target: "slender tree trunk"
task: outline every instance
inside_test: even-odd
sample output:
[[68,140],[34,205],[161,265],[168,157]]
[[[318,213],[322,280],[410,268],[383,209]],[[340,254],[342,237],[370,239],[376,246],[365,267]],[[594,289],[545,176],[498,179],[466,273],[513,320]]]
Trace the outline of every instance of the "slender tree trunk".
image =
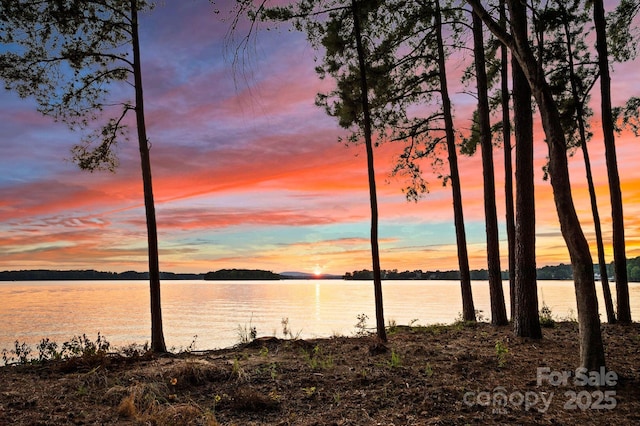
[[[501,92],[503,135],[504,159],[505,183],[505,205],[506,225],[508,244],[508,261],[510,300],[510,315],[512,322],[515,315],[515,271],[516,267],[515,254],[515,218],[513,188],[512,151],[511,140],[511,125],[509,109],[508,61],[508,50],[504,43],[501,47]],[[500,1],[500,19],[502,25],[506,25],[506,13],[504,0]]]
[[616,320],[608,278],[602,234],[600,218],[597,204],[597,200],[588,150],[586,132],[586,128],[584,120],[585,114],[581,97],[578,91],[578,78],[575,72],[574,66],[572,42],[567,13],[564,9],[564,15],[563,24],[566,40],[569,65],[571,87],[573,100],[576,106],[576,115],[581,147],[584,159],[591,206],[594,223],[596,238],[598,260],[604,299],[608,323],[613,324]]
[[609,284],[607,268],[605,256],[601,225],[596,196],[591,169],[591,165],[587,147],[586,140],[581,141],[581,147],[585,163],[586,174],[589,190],[592,213],[593,214],[597,248],[597,252],[601,283],[603,290],[603,299],[604,299],[608,323],[612,324],[616,323],[616,317],[612,299],[612,296]]
[[374,285],[377,336],[383,342],[387,341],[384,319],[380,261],[379,257],[378,236],[378,216],[377,197],[371,128],[371,121],[368,97],[368,85],[366,75],[366,65],[364,51],[362,44],[358,4],[357,0],[352,0],[352,10],[354,22],[354,28],[360,72],[361,97],[364,119],[364,132],[367,157],[370,198],[371,218],[371,243]]
[[135,107],[139,148],[140,152],[147,227],[150,288],[151,326],[151,348],[154,352],[161,353],[167,352],[163,332],[160,289],[160,280],[157,231],[152,183],[150,156],[146,131],[143,100],[142,79],[140,61],[140,50],[138,32],[137,1],[131,0],[132,39],[133,49],[133,67],[135,83],[136,101]]
[[507,317],[501,276],[498,226],[495,195],[495,189],[490,116],[488,96],[488,87],[485,62],[482,21],[476,14],[472,14],[473,18],[474,51],[478,99],[478,118],[479,122],[483,169],[484,193],[484,204],[487,244],[487,253],[491,314],[491,324],[496,325],[507,325],[509,322]]
[[605,146],[605,154],[611,204],[613,231],[613,246],[618,314],[618,322],[625,324],[632,323],[630,308],[625,246],[623,206],[617,162],[611,101],[611,92],[605,17],[603,0],[594,0],[593,4],[594,10],[594,21],[596,32],[598,58],[600,75],[601,93],[602,126]]
[[[536,272],[535,233],[535,208],[534,185],[533,152],[533,126],[531,96],[531,90],[522,69],[516,60],[512,58],[514,116],[516,147],[516,166],[515,175],[516,179],[515,260],[514,308],[513,325],[515,334],[522,337],[541,338],[542,333],[539,321]],[[518,17],[514,18],[512,10],[512,32],[518,32],[525,38],[527,33],[527,22],[526,13],[523,9]],[[520,19],[517,27],[513,24],[514,19]]]
[[455,142],[455,135],[451,104],[449,96],[446,72],[446,61],[442,33],[442,24],[439,0],[435,2],[435,26],[438,45],[438,56],[440,87],[445,125],[446,139],[450,169],[450,177],[453,195],[454,218],[461,283],[463,314],[463,321],[476,321],[471,285],[469,265],[463,214],[460,179],[459,175]]

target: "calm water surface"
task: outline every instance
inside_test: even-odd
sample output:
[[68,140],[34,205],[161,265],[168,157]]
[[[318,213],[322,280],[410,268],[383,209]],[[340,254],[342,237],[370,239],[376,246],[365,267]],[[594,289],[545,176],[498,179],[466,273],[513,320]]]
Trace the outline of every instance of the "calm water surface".
[[[166,281],[162,283],[162,303],[165,340],[168,348],[180,349],[189,346],[196,336],[196,349],[211,349],[231,346],[239,342],[238,327],[255,326],[259,335],[282,335],[282,318],[288,318],[290,330],[304,338],[354,334],[357,315],[364,313],[369,317],[368,326],[375,326],[372,283],[364,281],[314,280],[223,282],[221,281]],[[84,333],[94,341],[99,331],[113,345],[119,347],[132,343],[144,343],[150,340],[149,290],[147,281],[93,281],[49,282],[0,282],[0,349],[12,347],[15,340],[35,346],[44,336],[60,343]],[[452,323],[461,313],[460,287],[458,281],[383,281],[385,321],[394,320],[399,324],[406,324],[415,319],[419,324]],[[571,281],[538,281],[540,306],[544,302],[557,317],[576,316],[575,291]],[[477,281],[472,283],[475,306],[487,318],[490,310],[487,282]],[[640,314],[640,283],[630,283],[631,313],[636,320]],[[601,318],[606,318],[599,287]],[[508,300],[508,283],[504,282],[505,295]]]

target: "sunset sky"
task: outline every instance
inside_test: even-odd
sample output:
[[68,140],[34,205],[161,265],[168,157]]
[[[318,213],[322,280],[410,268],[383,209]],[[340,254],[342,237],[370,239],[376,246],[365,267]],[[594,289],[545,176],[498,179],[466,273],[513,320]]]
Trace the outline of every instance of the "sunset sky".
[[[291,271],[341,273],[371,267],[369,239],[369,203],[364,145],[346,146],[337,139],[347,134],[313,102],[316,93],[331,87],[331,81],[319,81],[314,71],[314,52],[302,34],[286,29],[259,32],[247,55],[244,71],[232,67],[233,44],[226,41],[229,2],[184,1],[164,2],[140,21],[147,129],[150,142],[159,235],[161,271],[204,272],[225,268],[259,268],[276,272]],[[119,146],[120,166],[115,173],[80,171],[70,160],[70,149],[82,136],[39,114],[32,100],[21,100],[13,92],[1,91],[0,102],[0,270],[43,269],[95,269],[105,271],[147,270],[146,232],[139,157],[134,136]],[[381,264],[383,269],[457,270],[451,191],[433,174],[426,175],[431,192],[417,203],[407,202],[400,190],[405,183],[389,174],[402,145],[385,144],[375,151],[379,195]],[[536,132],[537,266],[570,262],[557,221],[550,184],[541,178],[547,149],[539,125]],[[640,256],[640,141],[629,133],[617,137],[618,158],[623,191],[628,257]],[[486,268],[481,161],[479,156],[460,159],[464,210],[471,268]],[[611,219],[599,119],[593,122],[594,138],[589,144],[607,248],[607,262],[611,261]],[[475,101],[458,82],[463,69],[472,58],[470,54],[451,64],[450,77],[455,93],[456,127],[468,129]],[[587,237],[593,242],[593,230],[581,152],[570,158],[575,201]],[[640,60],[615,66],[612,76],[615,106],[631,96],[640,96]],[[494,150],[503,265],[506,270],[506,235],[504,228],[503,151]]]

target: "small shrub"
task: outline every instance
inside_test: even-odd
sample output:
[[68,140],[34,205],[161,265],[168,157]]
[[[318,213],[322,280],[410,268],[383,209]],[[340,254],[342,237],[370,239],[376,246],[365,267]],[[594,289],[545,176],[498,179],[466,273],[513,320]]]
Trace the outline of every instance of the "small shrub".
[[126,357],[130,358],[134,358],[141,357],[149,353],[149,347],[147,342],[143,345],[133,343],[128,345],[121,348],[120,353]]
[[286,318],[282,318],[281,323],[282,327],[282,331],[284,338],[287,338],[288,335],[291,335],[291,331],[289,327],[289,321],[288,317]]
[[106,353],[110,347],[110,343],[99,332],[95,342],[90,339],[84,334],[80,336],[73,336],[70,341],[63,343],[61,351],[62,357],[64,359],[74,357],[89,357]]
[[94,342],[84,334],[80,336],[73,336],[70,341],[64,342],[58,351],[58,344],[48,338],[43,338],[36,347],[38,354],[37,358],[31,356],[32,352],[31,347],[24,342],[20,343],[16,340],[14,343],[14,349],[7,351],[5,348],[2,352],[2,360],[5,365],[12,364],[26,364],[41,363],[47,361],[52,361],[93,358],[97,356],[102,357],[107,354],[110,348],[110,343],[99,332],[97,338]]
[[189,345],[185,350],[185,352],[190,353],[194,351],[196,347],[196,341],[198,336],[196,335],[194,335],[192,341]]
[[356,329],[355,333],[354,333],[356,337],[363,337],[368,335],[369,333],[367,329],[367,320],[369,319],[367,315],[363,313],[356,316],[358,321],[355,325],[355,329]]
[[20,344],[17,340],[14,343],[14,349],[10,352],[15,355],[15,358],[11,356],[11,359],[16,359],[18,364],[26,364],[30,361],[31,348],[24,342]]
[[430,363],[427,363],[424,370],[425,374],[427,377],[431,377],[433,374],[433,369]]
[[58,346],[56,342],[52,341],[48,338],[43,338],[37,346],[38,354],[38,361],[41,362],[48,360],[59,360],[63,354],[57,350]]
[[250,319],[249,324],[242,325],[238,325],[237,333],[239,338],[240,344],[246,344],[251,342],[256,339],[257,335],[257,331],[256,327],[252,325],[252,319]]
[[509,350],[505,343],[501,340],[497,340],[495,344],[495,350],[498,362],[498,366],[500,367],[504,367],[505,366],[507,361],[507,357],[509,353]]
[[551,309],[543,302],[543,305],[539,313],[539,321],[541,326],[544,327],[549,328],[553,328],[555,325],[555,321],[553,318]]
[[288,338],[292,340],[297,340],[302,332],[302,330],[299,330],[295,335],[289,325],[289,319],[287,318],[282,318],[281,323],[282,327],[282,331],[284,338]]
[[245,370],[240,364],[239,360],[236,358],[233,363],[232,368],[232,375],[235,376],[238,381],[242,382],[246,382],[250,379],[249,375]]

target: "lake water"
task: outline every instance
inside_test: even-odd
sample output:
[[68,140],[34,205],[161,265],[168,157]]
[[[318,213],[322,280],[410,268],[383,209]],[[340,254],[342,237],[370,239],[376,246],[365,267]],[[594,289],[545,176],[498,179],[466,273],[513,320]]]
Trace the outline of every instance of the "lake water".
[[[254,281],[241,282],[195,281],[163,281],[161,290],[165,341],[168,348],[180,349],[189,346],[197,335],[195,350],[229,347],[239,342],[239,328],[255,326],[259,335],[282,335],[282,319],[287,317],[291,331],[303,338],[354,334],[358,315],[364,313],[369,317],[368,326],[373,328],[375,324],[372,282],[331,280]],[[56,282],[0,282],[0,349],[11,349],[15,340],[29,344],[33,348],[44,336],[60,344],[74,336],[85,333],[94,341],[99,331],[113,346],[120,347],[133,343],[141,344],[150,340],[149,290],[147,281],[90,281]],[[461,313],[460,285],[458,281],[383,281],[385,320],[405,324],[417,318],[417,324],[452,323]],[[569,281],[538,281],[540,306],[544,301],[559,318],[577,315],[573,283]],[[487,318],[490,311],[488,282],[477,281],[472,284],[475,307]],[[640,315],[640,283],[631,283],[630,287],[631,309],[635,319]],[[601,319],[606,317],[599,287]],[[508,282],[504,282],[505,296],[508,300]]]

